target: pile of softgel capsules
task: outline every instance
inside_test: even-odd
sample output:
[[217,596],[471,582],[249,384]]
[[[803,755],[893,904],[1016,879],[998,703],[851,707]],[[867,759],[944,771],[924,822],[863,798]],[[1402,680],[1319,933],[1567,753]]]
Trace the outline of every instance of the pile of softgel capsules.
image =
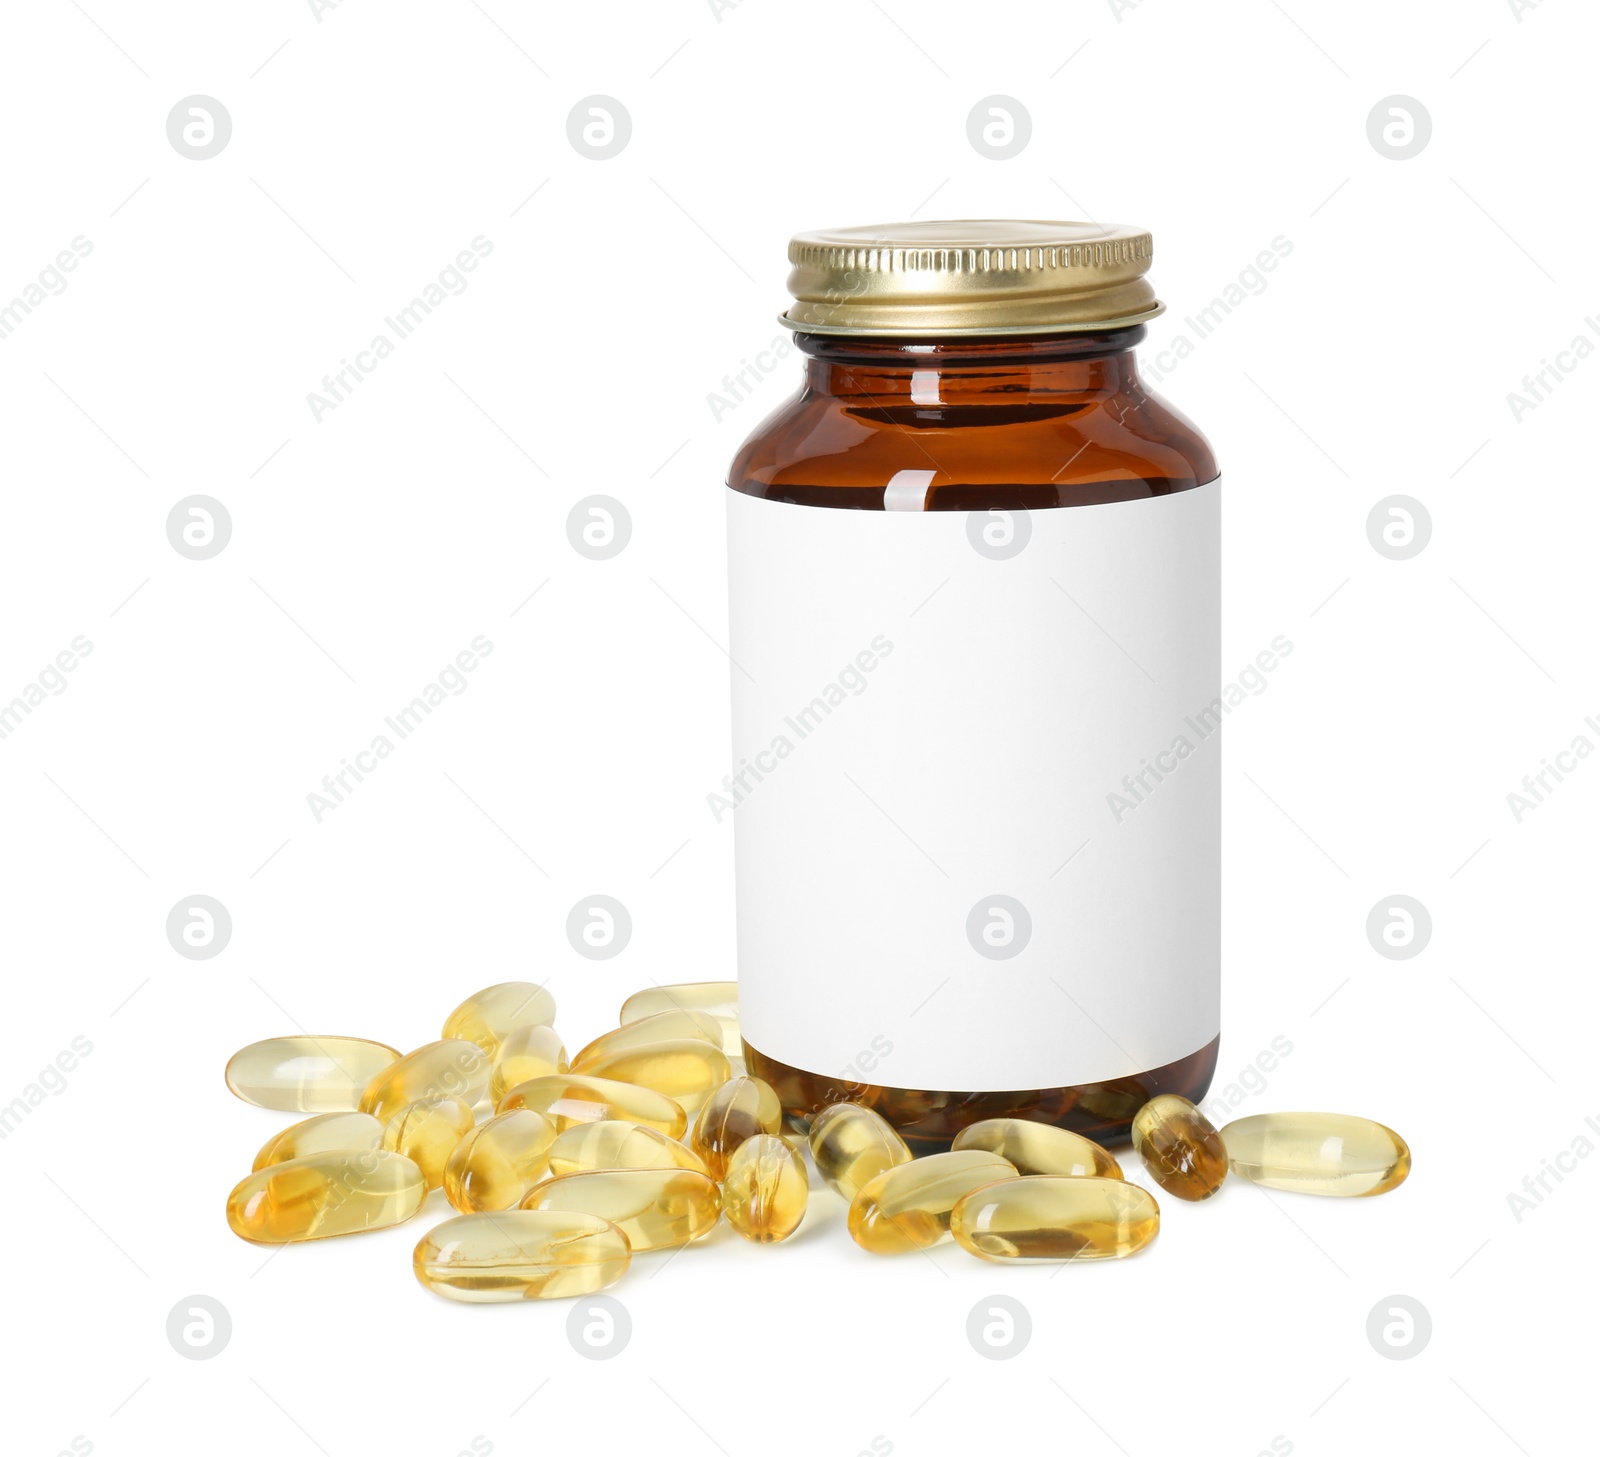
[[[229,1227],[250,1242],[280,1244],[381,1229],[412,1219],[438,1187],[458,1214],[427,1231],[414,1248],[414,1273],[426,1288],[461,1302],[498,1302],[586,1295],[620,1280],[636,1253],[676,1248],[703,1237],[724,1218],[743,1239],[770,1244],[792,1236],[808,1212],[807,1149],[822,1179],[849,1202],[848,1233],[871,1254],[924,1250],[950,1236],[977,1257],[1004,1262],[1056,1262],[1131,1256],[1156,1238],[1161,1213],[1149,1190],[1124,1181],[1117,1159],[1093,1141],[1050,1124],[998,1117],[964,1127],[949,1150],[917,1158],[891,1125],[865,1105],[832,1103],[811,1120],[807,1138],[785,1133],[779,1097],[765,1081],[742,1074],[735,982],[656,986],[625,1001],[618,1024],[569,1057],[555,1029],[555,999],[535,983],[505,982],[475,992],[446,1019],[440,1038],[406,1054],[368,1039],[298,1035],[257,1042],[236,1053],[225,1070],[228,1087],[246,1103],[312,1115],[273,1135],[226,1201]],[[1180,1200],[1207,1199],[1233,1174],[1269,1188],[1345,1197],[1385,1193],[1405,1180],[1412,1162],[1407,1144],[1389,1128],[1365,1118],[1325,1113],[1273,1113],[1239,1118],[1218,1131],[1188,1099],[1160,1094],[1132,1119],[1133,1146],[1154,1184]]]

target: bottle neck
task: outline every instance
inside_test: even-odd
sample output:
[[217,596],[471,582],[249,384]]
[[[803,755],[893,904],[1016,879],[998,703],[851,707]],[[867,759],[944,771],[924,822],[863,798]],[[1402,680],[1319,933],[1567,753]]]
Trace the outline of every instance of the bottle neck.
[[1015,406],[1023,397],[1039,405],[1048,397],[1142,393],[1133,348],[1146,336],[1143,324],[1111,331],[1032,337],[899,340],[797,333],[796,346],[807,356],[805,384],[810,393],[871,404]]

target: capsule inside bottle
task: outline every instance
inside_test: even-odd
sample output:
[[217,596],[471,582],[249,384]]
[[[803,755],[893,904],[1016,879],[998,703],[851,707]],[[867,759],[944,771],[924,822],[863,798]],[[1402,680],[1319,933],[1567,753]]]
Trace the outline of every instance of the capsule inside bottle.
[[353,1111],[318,1114],[294,1124],[274,1135],[259,1150],[252,1165],[253,1172],[268,1166],[317,1153],[347,1151],[354,1152],[381,1147],[384,1126],[369,1114]]
[[382,1071],[401,1058],[393,1047],[364,1039],[336,1036],[294,1036],[268,1039],[251,1044],[235,1053],[226,1066],[225,1079],[231,1092],[245,1102],[282,1111],[326,1112],[358,1109],[364,1088]]
[[1004,1263],[1120,1258],[1144,1248],[1159,1231],[1159,1209],[1153,1197],[1144,1189],[1118,1180],[1093,1176],[1029,1176],[987,1186],[965,1196],[954,1206],[949,1224],[956,1241],[976,1256]]
[[996,1153],[1012,1164],[1022,1175],[1050,1175],[1122,1179],[1122,1171],[1115,1157],[1090,1139],[1056,1126],[1015,1118],[995,1118],[974,1123],[961,1131],[952,1143],[952,1150],[981,1149]]
[[413,1269],[422,1285],[442,1296],[465,1303],[498,1303],[534,1299],[553,1299],[588,1294],[615,1283],[626,1272],[632,1255],[625,1235],[606,1220],[587,1214],[512,1210],[491,1214],[466,1215],[444,1221],[423,1237],[414,1250]]
[[522,1203],[523,1209],[589,1213],[609,1220],[623,1232],[634,1253],[681,1246],[705,1234],[717,1223],[721,1210],[721,1191],[709,1176],[682,1169],[625,1169],[575,1173],[550,1179],[531,1190]]
[[1282,1190],[1339,1197],[1366,1197],[1388,1192],[1406,1180],[1411,1168],[1411,1153],[1404,1139],[1389,1127],[1363,1117],[1325,1113],[1272,1113],[1245,1117],[1226,1124],[1221,1137],[1234,1173],[1255,1183]]
[[420,1207],[427,1190],[421,1171],[409,1158],[383,1150],[315,1154],[266,1167],[242,1180],[229,1195],[226,1210],[229,1225],[239,1237],[258,1243],[286,1243],[337,1236],[388,1227],[410,1218]]

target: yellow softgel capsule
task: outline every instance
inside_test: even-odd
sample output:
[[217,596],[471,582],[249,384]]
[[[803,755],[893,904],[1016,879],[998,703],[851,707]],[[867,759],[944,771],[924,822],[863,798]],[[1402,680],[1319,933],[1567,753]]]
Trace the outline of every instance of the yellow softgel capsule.
[[475,1043],[462,1039],[449,1039],[428,1043],[403,1057],[372,1078],[361,1095],[360,1108],[385,1122],[404,1106],[423,1099],[446,1096],[456,1097],[471,1107],[486,1097],[491,1069],[489,1056]]
[[809,1183],[803,1159],[782,1138],[760,1132],[740,1143],[728,1162],[722,1191],[724,1212],[735,1231],[745,1239],[764,1244],[785,1240],[799,1228],[808,1207]]
[[596,1076],[570,1073],[536,1078],[512,1087],[496,1106],[499,1113],[526,1107],[552,1118],[559,1133],[582,1123],[611,1119],[643,1124],[675,1139],[681,1137],[688,1123],[682,1104],[649,1088]]
[[931,1247],[949,1232],[951,1211],[964,1196],[991,1183],[1017,1178],[1016,1168],[1001,1156],[982,1150],[965,1150],[935,1154],[887,1169],[864,1186],[851,1204],[848,1221],[849,1232],[858,1245],[874,1254],[891,1254]]
[[628,1242],[621,1231],[604,1219],[582,1213],[548,1213],[515,1210],[489,1214],[464,1215],[444,1221],[422,1238],[414,1250],[413,1266],[417,1279],[427,1288],[450,1299],[470,1303],[498,1303],[534,1299],[553,1299],[589,1294],[615,1283],[626,1271],[632,1257]]
[[738,1020],[737,983],[731,980],[655,986],[635,993],[623,1003],[619,1016],[619,1024],[624,1026],[648,1016],[674,1010],[706,1013],[716,1018],[722,1030],[722,1049],[729,1057],[740,1055],[742,1051]]
[[557,1134],[552,1122],[536,1111],[520,1109],[497,1115],[465,1135],[451,1152],[445,1166],[443,1185],[449,1203],[462,1213],[489,1212],[515,1208],[526,1193],[548,1173],[548,1152]]
[[1153,1197],[1143,1188],[1110,1177],[1049,1175],[1024,1177],[985,1187],[963,1197],[951,1210],[950,1229],[958,1243],[975,1255],[999,1262],[1040,1262],[1120,1258],[1144,1248],[1159,1231],[1159,1209]]
[[429,1190],[441,1187],[448,1157],[462,1138],[474,1128],[475,1116],[472,1108],[458,1098],[446,1096],[422,1099],[404,1106],[392,1115],[383,1127],[383,1147],[411,1158],[421,1170]]
[[489,1091],[490,1101],[496,1103],[516,1084],[538,1077],[567,1072],[571,1066],[562,1040],[552,1026],[539,1024],[513,1030],[505,1037],[494,1055]]
[[574,1070],[585,1071],[588,1062],[616,1051],[655,1042],[697,1038],[721,1048],[722,1044],[722,1028],[717,1019],[708,1013],[683,1009],[673,1009],[644,1017],[602,1034],[583,1047],[574,1057],[572,1063]]
[[275,1244],[324,1238],[383,1228],[403,1222],[417,1212],[428,1190],[420,1169],[409,1158],[383,1150],[319,1153],[267,1167],[243,1179],[228,1196],[226,1211],[229,1226],[240,1237],[254,1242]]
[[732,1076],[728,1058],[718,1046],[698,1038],[684,1038],[620,1048],[592,1058],[574,1068],[578,1073],[629,1083],[655,1091],[678,1102],[689,1114],[702,1106],[713,1091]]
[[1402,1184],[1411,1170],[1411,1153],[1405,1140],[1393,1130],[1370,1119],[1342,1114],[1286,1112],[1250,1116],[1227,1123],[1220,1135],[1234,1173],[1255,1183],[1282,1190],[1340,1197],[1364,1197],[1384,1193]]
[[1132,1120],[1131,1131],[1133,1145],[1148,1172],[1161,1188],[1179,1198],[1195,1202],[1209,1197],[1220,1188],[1228,1172],[1227,1154],[1216,1129],[1194,1104],[1179,1095],[1160,1095],[1144,1104]]
[[522,1202],[523,1209],[593,1214],[610,1221],[623,1232],[633,1253],[678,1247],[706,1234],[718,1221],[722,1204],[721,1189],[709,1176],[684,1169],[625,1169],[574,1173],[547,1180],[530,1191]]
[[886,1170],[912,1161],[912,1152],[893,1127],[873,1111],[852,1103],[829,1104],[813,1121],[808,1140],[813,1160],[824,1180],[846,1199],[853,1201],[864,1186]]
[[747,1140],[759,1134],[778,1134],[782,1121],[781,1103],[774,1089],[762,1079],[744,1076],[727,1080],[713,1092],[701,1108],[691,1131],[689,1145],[716,1177],[722,1178],[735,1151]]
[[1122,1171],[1114,1156],[1093,1141],[1057,1126],[1015,1118],[995,1118],[974,1123],[961,1131],[952,1142],[952,1150],[980,1149],[999,1154],[1013,1164],[1021,1175],[1089,1176],[1122,1179]]
[[630,1122],[608,1119],[575,1125],[558,1135],[549,1152],[549,1171],[553,1176],[598,1170],[636,1168],[682,1168],[709,1174],[710,1170],[694,1152],[654,1129]]
[[283,1111],[322,1112],[358,1109],[364,1088],[377,1076],[401,1057],[396,1049],[377,1042],[352,1037],[307,1035],[267,1039],[249,1045],[235,1053],[226,1066],[225,1077],[228,1088],[244,1102]]
[[460,1039],[472,1042],[493,1057],[508,1034],[521,1027],[553,1024],[556,1012],[554,997],[542,986],[529,982],[505,982],[486,987],[468,997],[446,1019],[441,1034],[443,1040]]
[[369,1114],[358,1112],[335,1112],[316,1115],[292,1125],[276,1134],[263,1145],[252,1164],[252,1171],[317,1153],[374,1149],[382,1145],[383,1125]]

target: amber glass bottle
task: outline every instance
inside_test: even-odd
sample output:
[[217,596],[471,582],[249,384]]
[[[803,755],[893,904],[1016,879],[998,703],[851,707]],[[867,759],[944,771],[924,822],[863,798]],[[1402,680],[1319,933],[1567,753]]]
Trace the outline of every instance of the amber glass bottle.
[[1136,229],[1039,222],[948,222],[805,234],[791,242],[791,326],[806,360],[803,386],[743,444],[728,476],[735,764],[720,804],[734,817],[737,848],[740,1002],[748,1069],[776,1087],[792,1122],[840,1099],[873,1106],[919,1150],[942,1148],[970,1122],[1013,1114],[1120,1142],[1136,1109],[1157,1092],[1201,1098],[1217,1063],[1219,966],[1218,490],[1213,452],[1192,424],[1141,385],[1133,352],[1160,306],[1146,281],[1150,236]]

